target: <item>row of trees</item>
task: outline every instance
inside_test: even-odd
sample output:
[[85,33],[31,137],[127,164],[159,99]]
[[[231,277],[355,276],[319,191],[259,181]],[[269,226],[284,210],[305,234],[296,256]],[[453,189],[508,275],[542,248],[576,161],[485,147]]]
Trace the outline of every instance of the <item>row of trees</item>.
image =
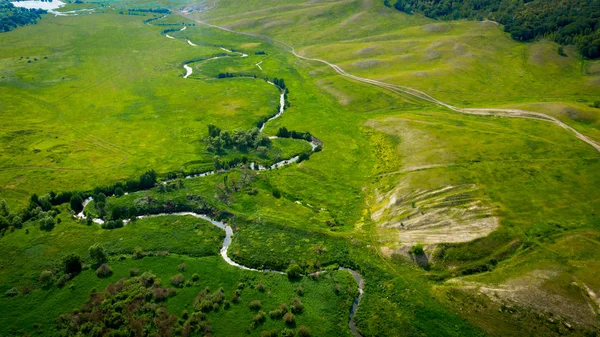
[[310,142],[312,141],[312,135],[308,132],[300,132],[291,130],[291,131],[286,128],[287,127],[283,127],[278,130],[278,131],[276,135],[281,138],[285,138],[302,139],[307,141]]
[[210,124],[208,127],[209,134],[206,140],[210,152],[220,153],[225,149],[235,149],[246,152],[249,149],[255,149],[261,146],[269,147],[271,143],[270,139],[262,134],[260,132],[258,128],[253,128],[247,131],[239,129],[230,132],[226,130],[223,131],[214,125]]
[[8,0],[0,0],[0,32],[9,32],[17,27],[32,24],[36,24],[37,20],[41,19],[41,14],[46,14],[47,10],[37,9],[31,9],[16,7]]
[[489,19],[503,24],[505,31],[510,33],[512,38],[521,41],[528,41],[542,37],[548,38],[560,44],[572,44],[577,45],[581,54],[589,58],[600,58],[600,6],[597,1],[583,0],[562,1],[562,0],[467,0],[462,1],[446,0],[398,0],[392,5],[392,0],[384,0],[385,5],[410,14],[417,12],[423,13],[427,17],[446,20],[454,20],[464,18],[478,20]]

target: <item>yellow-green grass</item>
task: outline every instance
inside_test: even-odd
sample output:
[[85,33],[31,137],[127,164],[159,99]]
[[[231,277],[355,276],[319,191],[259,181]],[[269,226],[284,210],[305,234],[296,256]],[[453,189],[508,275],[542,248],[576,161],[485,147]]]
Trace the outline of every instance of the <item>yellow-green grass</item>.
[[[235,85],[224,81],[184,80],[183,61],[222,52],[214,47],[191,48],[185,41],[168,39],[159,34],[159,28],[141,24],[141,18],[115,14],[95,14],[81,17],[47,17],[38,24],[1,35],[3,51],[0,67],[2,86],[0,109],[4,122],[2,128],[2,153],[0,177],[3,198],[16,207],[22,206],[28,195],[53,190],[85,189],[134,176],[148,169],[164,172],[177,169],[186,162],[202,160],[212,163],[212,156],[203,154],[204,144],[200,141],[206,134],[206,125],[212,123],[230,130],[238,128],[249,129],[262,117],[272,114],[280,102],[276,88],[251,81],[241,81]],[[58,30],[61,34],[51,33]]]
[[[198,193],[250,223],[240,222],[233,251],[240,259],[262,254],[270,262],[277,259],[276,242],[285,242],[281,255],[285,258],[315,244],[339,239],[343,262],[357,264],[367,279],[367,294],[357,317],[359,329],[368,335],[404,332],[467,335],[478,333],[445,307],[458,307],[433,298],[423,273],[401,261],[379,257],[382,236],[369,216],[373,194],[395,188],[433,188],[450,184],[477,184],[482,195],[496,205],[502,226],[489,237],[472,243],[450,247],[447,257],[432,274],[450,276],[443,268],[462,267],[486,263],[514,240],[527,243],[530,231],[541,227],[541,237],[550,237],[554,232],[545,229],[551,218],[569,231],[583,227],[595,232],[598,173],[598,154],[564,130],[544,121],[468,116],[438,110],[407,97],[343,79],[323,65],[304,62],[260,40],[196,26],[174,34],[176,41],[158,34],[164,27],[143,26],[139,17],[107,14],[89,17],[96,24],[77,32],[75,24],[64,29],[83,41],[97,39],[105,49],[115,39],[93,34],[101,25],[104,33],[115,33],[131,49],[120,55],[124,64],[144,70],[101,82],[93,95],[84,90],[63,102],[51,101],[46,111],[59,111],[63,114],[34,116],[36,127],[62,116],[53,128],[68,126],[72,144],[83,134],[89,144],[103,144],[108,148],[96,155],[102,164],[113,167],[96,171],[56,171],[42,175],[37,171],[25,171],[3,178],[2,196],[14,204],[25,203],[28,194],[63,189],[83,189],[134,176],[152,167],[160,172],[176,169],[195,161],[210,162],[198,140],[205,135],[207,122],[226,128],[248,128],[278,105],[278,91],[254,79],[204,80],[203,75],[213,76],[224,68],[229,72],[251,71],[253,64],[263,59],[264,76],[286,78],[291,106],[282,117],[271,122],[264,132],[274,134],[279,127],[310,132],[324,142],[324,149],[302,164],[260,174],[266,177],[252,186],[259,190],[255,197],[240,192],[228,206],[215,199],[215,184],[221,181],[223,174],[202,180],[186,180],[179,197]],[[436,78],[409,84],[459,105],[492,103],[496,105],[528,104],[544,101],[562,101],[566,104],[598,96],[594,87],[579,84],[594,78],[576,72],[572,55],[566,61],[552,57],[533,60],[544,65],[531,65],[530,48],[555,48],[549,44],[522,45],[510,40],[488,23],[432,23],[429,19],[410,17],[385,8],[378,2],[327,2],[310,5],[274,6],[264,2],[248,1],[227,7],[234,2],[220,2],[218,8],[200,17],[221,17],[214,22],[238,23],[237,29],[247,27],[306,47],[305,53],[341,62],[345,68],[365,57],[354,53],[374,43],[373,31],[380,32],[379,43],[383,49],[375,58],[388,59],[397,51],[392,48],[413,36],[415,52],[436,42],[455,39],[465,44],[475,38],[492,42],[504,56],[473,47],[474,59],[465,73],[435,73]],[[105,118],[101,111],[110,110],[109,84],[119,88],[112,95],[130,104],[142,102],[126,126]],[[195,64],[194,77],[183,81],[182,62],[223,52],[218,46],[247,52],[248,59],[231,58]],[[395,80],[403,76],[401,62],[385,68],[387,62],[374,67],[372,77]],[[164,130],[174,124],[173,116],[158,115],[154,123],[148,121],[164,108],[176,112],[189,132]],[[439,70],[462,58],[442,53],[438,61],[425,62],[422,67]],[[92,60],[82,62],[74,50],[71,58],[89,67],[102,61],[102,50],[92,49]],[[527,74],[537,87],[516,86],[513,72]],[[72,84],[37,88],[44,98],[61,91]],[[496,78],[483,70],[505,71],[508,77],[499,78],[496,90],[486,87]],[[447,165],[424,170],[379,176],[412,167],[435,164]],[[83,102],[96,104],[95,114],[81,114]],[[10,86],[30,88],[33,82],[15,79]],[[70,23],[56,19],[27,29]],[[153,108],[144,104],[158,93],[163,96]],[[48,98],[27,102],[35,112]],[[88,72],[79,82],[90,82],[101,75]],[[120,133],[100,127],[99,119],[110,127],[121,126]],[[282,199],[275,199],[271,193],[273,186],[282,191]],[[583,63],[586,73],[595,73],[595,64]],[[335,219],[340,225],[334,232],[325,223]],[[564,88],[556,83],[556,75],[566,76]],[[476,316],[469,324],[480,327],[485,322]],[[498,274],[510,259],[501,255]],[[268,25],[286,17],[293,23]],[[191,48],[183,38],[188,38],[202,47]],[[544,85],[555,91],[545,100]],[[206,101],[199,102],[189,98],[201,93]],[[15,239],[25,235],[21,230],[6,237]],[[441,44],[438,51],[448,52],[450,44]],[[421,62],[409,60],[406,67],[417,67]],[[449,88],[464,90],[462,94],[444,91]],[[252,55],[257,50],[267,51],[267,56]],[[226,17],[248,8],[247,14]],[[144,193],[121,199],[130,202]],[[247,111],[237,111],[232,106],[242,105]],[[17,249],[16,257],[28,248],[24,246]],[[12,44],[25,43],[20,35]],[[25,89],[13,89],[12,98]],[[484,58],[490,56],[495,60],[486,65]],[[16,70],[26,75],[24,64]],[[104,71],[113,62],[104,61]],[[325,44],[338,44],[330,50]],[[73,160],[72,167],[83,165]],[[68,108],[78,107],[77,114]],[[75,116],[83,123],[72,122]]]
[[253,2],[246,5],[256,10],[239,11],[237,2],[221,1],[217,9],[194,15],[202,19],[242,31],[257,33],[276,38],[293,46],[302,54],[327,60],[337,64],[352,74],[420,89],[443,101],[460,106],[496,106],[505,103],[541,102],[559,100],[573,102],[583,99],[592,102],[600,97],[596,62],[581,60],[573,48],[566,48],[567,57],[558,56],[556,45],[550,42],[520,43],[510,39],[500,26],[488,21],[480,22],[462,21],[440,22],[417,16],[412,16],[384,7],[380,1],[357,1],[325,2],[317,4],[300,4],[292,1],[266,6]]

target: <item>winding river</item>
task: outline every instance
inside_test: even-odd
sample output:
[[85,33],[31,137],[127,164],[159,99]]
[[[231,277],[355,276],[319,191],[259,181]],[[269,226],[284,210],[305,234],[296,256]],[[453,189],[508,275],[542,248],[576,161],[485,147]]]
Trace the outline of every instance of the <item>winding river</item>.
[[[137,219],[172,215],[179,216],[191,216],[205,220],[225,231],[226,235],[220,250],[220,255],[227,264],[245,270],[268,273],[273,273],[285,275],[285,272],[264,269],[260,270],[241,265],[232,260],[227,253],[234,234],[232,227],[226,223],[213,219],[207,215],[191,212],[177,212],[173,213],[163,213],[151,215],[138,216]],[[363,337],[357,330],[354,321],[354,317],[364,293],[364,279],[357,271],[342,267],[338,270],[344,270],[349,272],[357,282],[359,294],[355,299],[349,314],[349,326],[352,332],[355,337]],[[276,87],[280,90],[280,100],[278,113],[268,119],[260,126],[259,131],[262,133],[267,123],[282,116],[285,110],[285,97],[286,91],[268,80],[267,83]],[[254,170],[267,170],[280,168],[295,162],[299,161],[299,155],[291,158],[277,162],[271,166],[265,167],[252,162],[249,167]],[[93,199],[90,197],[83,201],[83,209],[80,213],[76,214],[76,218],[83,219],[87,219],[84,212],[85,208]],[[186,179],[209,176],[218,173],[215,171],[185,176]],[[323,145],[321,141],[314,137],[310,143],[313,152],[319,147]],[[188,64],[183,64],[186,72],[183,78],[187,78],[192,74],[193,70]],[[247,57],[247,54],[240,52],[234,52],[228,49],[220,48],[226,52],[238,54],[242,57]],[[91,220],[98,224],[103,224],[104,220],[100,218],[95,218]],[[220,58],[225,56],[221,56],[203,60],[207,61]],[[192,46],[197,46],[190,41],[186,39],[187,43]],[[175,37],[165,34],[167,38],[175,39]],[[129,224],[129,220],[123,220],[125,225]],[[268,138],[274,139],[279,137],[272,136]],[[187,29],[184,26],[181,31]],[[310,275],[322,273],[317,272]],[[224,170],[219,172],[225,172]]]

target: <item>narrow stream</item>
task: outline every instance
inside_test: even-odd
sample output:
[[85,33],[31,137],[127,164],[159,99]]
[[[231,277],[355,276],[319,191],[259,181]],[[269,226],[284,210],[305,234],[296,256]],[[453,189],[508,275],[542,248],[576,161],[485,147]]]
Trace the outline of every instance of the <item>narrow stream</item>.
[[[191,216],[205,220],[225,231],[226,235],[220,250],[220,254],[224,261],[230,265],[245,270],[260,272],[275,273],[285,275],[284,272],[272,270],[261,270],[248,267],[239,264],[234,261],[227,255],[228,249],[232,242],[233,230],[228,224],[211,218],[204,214],[200,214],[192,212],[178,212],[174,213],[163,213],[152,215],[138,216],[137,219],[170,215]],[[363,337],[357,330],[354,321],[354,317],[364,293],[364,278],[356,271],[351,269],[340,267],[339,270],[344,270],[349,272],[357,282],[359,293],[353,304],[349,314],[349,326],[352,332],[355,337]],[[262,133],[267,123],[282,116],[285,110],[285,89],[281,89],[272,82],[266,82],[277,87],[280,91],[280,96],[279,109],[277,114],[268,119],[260,126],[259,131]],[[251,169],[266,170],[271,169],[276,169],[298,161],[299,155],[288,159],[280,161],[268,167],[261,166],[253,162],[250,165]],[[83,201],[83,210],[75,216],[81,219],[86,219],[84,212],[85,208],[93,199],[90,197]],[[210,171],[208,172],[186,176],[185,179],[214,175],[217,171]],[[322,142],[314,137],[310,143],[313,153],[317,147],[322,146]],[[187,64],[183,64],[186,71],[185,79],[193,73],[193,69]],[[247,57],[247,54],[239,52],[234,52],[228,49],[221,47],[225,52],[240,54],[241,57]],[[101,224],[105,223],[103,219],[98,218],[92,220],[94,223]],[[196,46],[190,40],[186,40],[189,45]],[[175,37],[165,34],[168,39],[175,39]],[[207,60],[217,59],[225,56],[218,56]],[[129,220],[123,220],[125,225],[129,224]],[[261,61],[256,65],[263,70],[260,66]],[[268,137],[274,139],[279,138],[275,136]],[[184,30],[188,27],[184,26],[180,31]],[[323,272],[317,272],[312,274],[318,274]],[[162,183],[166,184],[166,181]]]
[[[233,230],[231,226],[224,222],[216,220],[206,215],[192,212],[175,212],[173,213],[162,213],[150,215],[138,216],[135,218],[140,219],[167,216],[192,216],[209,222],[213,225],[225,231],[226,235],[220,250],[220,255],[227,264],[244,270],[285,275],[284,272],[266,269],[258,269],[247,267],[237,263],[230,258],[227,253],[232,242]],[[350,312],[349,321],[349,326],[354,336],[359,337],[363,337],[357,330],[354,321],[354,316],[364,293],[364,281],[362,276],[356,271],[351,269],[340,267],[339,270],[344,270],[349,272],[357,282],[359,293],[358,297],[354,301]],[[80,219],[86,219],[83,210],[75,216]],[[84,209],[93,199],[90,197],[83,202]],[[91,220],[99,224],[104,223],[104,220],[99,218]],[[324,272],[315,272],[306,276],[317,275]],[[123,220],[124,224],[127,225],[131,220]]]

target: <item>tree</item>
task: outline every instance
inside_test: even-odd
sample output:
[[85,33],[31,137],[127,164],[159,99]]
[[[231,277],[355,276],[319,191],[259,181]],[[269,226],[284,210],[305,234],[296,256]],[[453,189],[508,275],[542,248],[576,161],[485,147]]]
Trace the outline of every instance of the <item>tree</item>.
[[81,195],[82,194],[76,193],[72,195],[70,199],[70,206],[73,211],[77,212],[77,213],[82,211],[83,209],[83,199]]
[[94,264],[97,265],[104,263],[107,261],[107,255],[104,247],[99,243],[96,243],[88,248],[89,255]]
[[0,216],[0,230],[7,228],[11,225],[10,224],[9,220],[5,217],[4,216]]
[[10,213],[8,205],[6,201],[5,200],[1,200],[0,203],[0,215],[3,216],[8,216]]
[[82,259],[77,255],[73,254],[69,254],[63,258],[63,262],[62,262],[65,274],[77,274],[81,272],[82,268]]
[[116,189],[115,187],[114,195],[117,197],[123,196],[124,194],[124,192],[122,188],[121,187],[117,187]]
[[209,137],[216,137],[220,136],[221,132],[221,129],[216,126],[212,124],[210,124],[206,127],[208,127],[208,131]]
[[140,184],[140,188],[143,189],[149,189],[153,187],[156,183],[156,175],[155,171],[152,170],[147,172],[140,176],[139,182]]
[[295,263],[291,263],[286,270],[286,275],[287,273],[288,278],[293,279],[298,278],[300,277],[302,273],[302,269],[299,265]]
[[50,215],[44,217],[39,220],[39,225],[41,230],[50,231],[54,228],[55,223],[54,218],[53,219]]
[[95,195],[94,200],[96,203],[101,202],[105,203],[106,201],[106,195],[103,193],[101,192]]
[[[14,216],[11,222],[12,226],[14,226],[16,228],[22,228],[22,224],[23,222],[21,217],[19,216]],[[1,230],[1,226],[0,224],[0,228]]]

